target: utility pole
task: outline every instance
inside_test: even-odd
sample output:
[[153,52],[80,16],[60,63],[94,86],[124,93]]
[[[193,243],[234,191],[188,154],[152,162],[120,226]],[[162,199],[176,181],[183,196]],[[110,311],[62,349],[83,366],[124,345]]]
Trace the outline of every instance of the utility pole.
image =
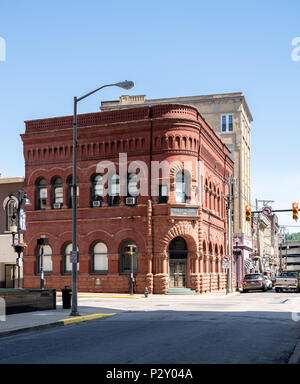
[[[260,239],[259,235],[260,223],[260,215],[258,212],[257,217],[257,251],[259,258],[260,256]],[[261,273],[262,271],[262,266],[261,259],[258,259],[259,267]],[[256,211],[258,211],[258,199],[256,199]]]
[[280,275],[282,272],[282,242],[280,242]]
[[233,268],[232,261],[233,263],[232,256],[232,214],[233,198],[232,187],[233,185],[236,181],[236,179],[231,176],[230,176],[226,179],[225,183],[226,182],[228,186],[227,207],[227,217],[228,227],[227,225],[228,231],[228,250],[227,248],[229,259],[230,259],[227,277],[227,293],[231,293],[232,291],[232,266]]

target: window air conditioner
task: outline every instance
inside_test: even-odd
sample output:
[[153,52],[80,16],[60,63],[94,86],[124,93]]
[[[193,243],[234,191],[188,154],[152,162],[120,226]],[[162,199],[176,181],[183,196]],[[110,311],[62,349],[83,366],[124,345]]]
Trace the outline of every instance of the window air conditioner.
[[61,207],[61,203],[54,203],[53,206],[54,209],[60,209]]
[[93,207],[101,207],[102,203],[101,205],[101,201],[93,201],[92,205],[93,203]]
[[126,197],[126,205],[135,205],[136,203],[136,198],[134,197]]

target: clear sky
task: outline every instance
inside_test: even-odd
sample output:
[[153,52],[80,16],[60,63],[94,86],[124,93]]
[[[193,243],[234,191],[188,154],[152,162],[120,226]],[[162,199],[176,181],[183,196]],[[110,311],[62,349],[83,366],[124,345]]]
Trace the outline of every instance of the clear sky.
[[[24,132],[24,120],[72,114],[73,96],[79,96],[103,84],[120,81],[126,79],[135,81],[135,88],[127,92],[117,88],[108,88],[80,103],[79,113],[98,111],[101,100],[116,99],[123,94],[146,94],[148,98],[183,96],[243,91],[254,118],[252,126],[252,202],[255,198],[276,200],[272,208],[290,208],[293,201],[300,201],[299,127],[300,123],[300,61],[292,61],[292,40],[300,34],[300,0],[226,0],[188,0],[184,1],[172,0],[151,1],[129,0],[42,1],[38,0],[0,0],[0,37],[6,40],[6,61],[0,61],[0,171],[3,176],[24,175],[24,162],[20,134]],[[280,224],[295,224],[290,213],[280,215]],[[290,232],[300,231],[300,227],[289,227]]]

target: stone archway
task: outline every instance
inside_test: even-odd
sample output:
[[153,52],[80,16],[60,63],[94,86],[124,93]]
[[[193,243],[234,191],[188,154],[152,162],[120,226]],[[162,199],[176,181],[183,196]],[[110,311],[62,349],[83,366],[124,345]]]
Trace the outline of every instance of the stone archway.
[[199,275],[198,228],[191,221],[183,220],[171,227],[164,237],[165,238],[160,239],[156,245],[153,257],[153,273],[154,293],[158,293],[163,294],[167,292],[169,288],[169,282],[170,278],[169,274],[170,270],[169,259],[169,246],[173,239],[177,237],[182,237],[185,241],[187,245],[186,278],[186,287],[193,289],[196,289],[197,283],[195,279],[195,275]]

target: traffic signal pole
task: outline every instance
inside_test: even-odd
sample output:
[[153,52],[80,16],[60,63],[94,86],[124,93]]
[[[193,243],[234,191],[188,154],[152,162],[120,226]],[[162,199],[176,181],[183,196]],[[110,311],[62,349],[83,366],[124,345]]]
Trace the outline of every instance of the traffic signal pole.
[[[228,186],[227,207],[227,218],[228,226],[227,224],[228,234],[227,233],[228,241],[228,249],[227,249],[229,260],[229,266],[227,276],[227,288],[226,293],[231,293],[232,291],[232,261],[233,263],[232,256],[232,207],[233,199],[232,188],[234,180],[231,176],[226,181]],[[236,278],[237,280],[237,275]]]

